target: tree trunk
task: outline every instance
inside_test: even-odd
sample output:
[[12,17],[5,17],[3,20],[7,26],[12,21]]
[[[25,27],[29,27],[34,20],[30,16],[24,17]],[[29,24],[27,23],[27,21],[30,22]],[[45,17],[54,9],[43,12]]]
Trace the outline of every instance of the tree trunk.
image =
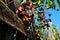
[[[4,21],[10,25],[14,28],[15,28],[21,32],[26,35],[24,28],[24,27],[23,23],[13,11],[9,9],[7,5],[2,1],[0,0],[0,5],[2,6],[0,10],[1,12],[0,15],[0,19]],[[3,11],[1,11],[1,10],[2,10]]]

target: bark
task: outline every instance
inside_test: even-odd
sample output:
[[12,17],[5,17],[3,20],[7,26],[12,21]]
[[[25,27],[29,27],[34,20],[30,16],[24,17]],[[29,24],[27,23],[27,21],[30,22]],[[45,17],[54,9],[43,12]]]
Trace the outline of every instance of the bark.
[[23,23],[13,11],[9,9],[7,5],[2,1],[0,0],[0,7],[1,5],[0,10],[0,19],[4,21],[10,25],[14,28],[15,28],[21,32],[25,35],[26,35],[24,28],[24,27]]

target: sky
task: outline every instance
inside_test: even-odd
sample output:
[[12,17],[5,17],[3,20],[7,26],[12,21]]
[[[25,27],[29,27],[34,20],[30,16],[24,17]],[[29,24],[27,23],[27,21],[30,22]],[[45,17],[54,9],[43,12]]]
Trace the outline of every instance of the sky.
[[[51,13],[51,17],[50,17],[52,21],[53,24],[57,26],[57,29],[59,33],[60,31],[60,10],[58,11],[55,10],[51,8],[48,10],[45,11]],[[46,18],[48,18],[47,16]]]
[[[47,12],[51,13],[51,19],[53,24],[57,26],[57,29],[60,34],[60,10],[58,6],[57,1],[55,0],[56,4],[56,9],[53,9],[51,8],[47,10],[44,11]],[[59,9],[59,11],[55,10],[58,9]]]
[[[60,10],[57,1],[56,0],[54,0],[56,4],[56,8],[55,9],[49,8],[50,9],[44,10],[45,12],[51,13],[51,17],[50,18],[51,18],[52,22],[56,26],[58,32],[59,32],[60,35]],[[46,18],[48,18],[48,15],[46,14]],[[59,9],[59,11],[56,10]],[[46,3],[46,0],[45,0]],[[38,23],[35,23],[38,24]],[[38,9],[39,9],[39,8]],[[39,11],[39,10],[38,10]],[[37,21],[36,21],[37,22]]]

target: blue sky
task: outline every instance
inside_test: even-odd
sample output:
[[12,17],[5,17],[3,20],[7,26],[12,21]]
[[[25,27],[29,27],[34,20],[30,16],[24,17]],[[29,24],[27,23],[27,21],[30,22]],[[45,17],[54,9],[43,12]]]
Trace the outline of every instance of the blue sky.
[[[50,12],[52,14],[51,17],[53,24],[57,26],[57,29],[60,34],[60,11],[59,6],[58,8],[58,4],[56,0],[55,0],[56,4],[56,9],[49,8],[51,9],[45,10],[46,12]],[[59,9],[59,10],[59,11],[55,10],[58,9]]]
[[[60,10],[58,4],[56,0],[54,0],[56,4],[56,8],[54,9],[50,8],[44,11],[47,12],[51,13],[51,18],[52,22],[56,27],[59,33],[60,33]],[[48,15],[46,13],[46,18],[48,18]],[[59,9],[59,11],[56,10]],[[45,1],[46,3],[46,0]],[[44,3],[44,5],[45,5],[45,4]],[[36,22],[36,24],[37,24],[37,23]]]
[[[60,31],[60,10],[58,11],[55,10],[51,8],[45,11],[51,13],[51,19],[53,24],[57,26],[57,29],[59,33]],[[46,18],[48,18],[47,16]]]

